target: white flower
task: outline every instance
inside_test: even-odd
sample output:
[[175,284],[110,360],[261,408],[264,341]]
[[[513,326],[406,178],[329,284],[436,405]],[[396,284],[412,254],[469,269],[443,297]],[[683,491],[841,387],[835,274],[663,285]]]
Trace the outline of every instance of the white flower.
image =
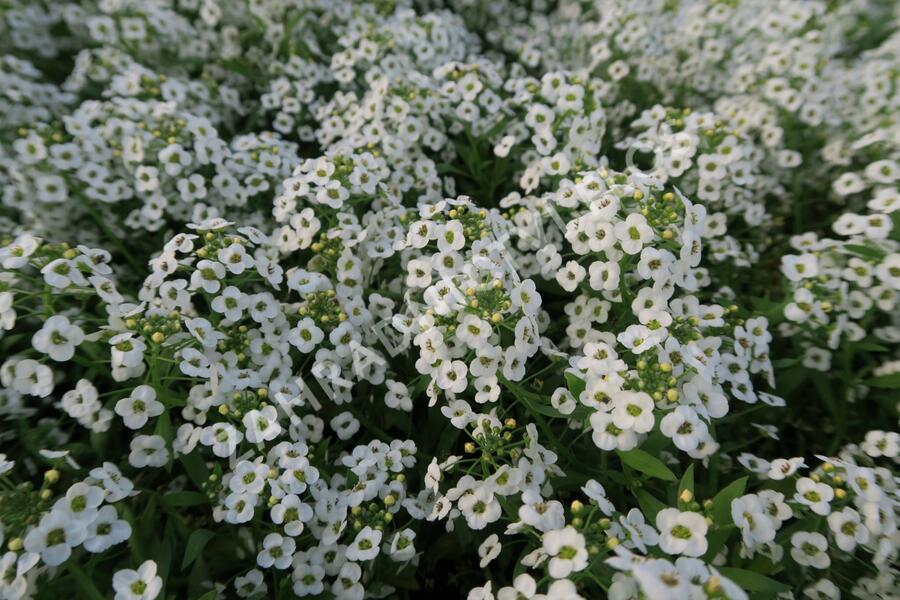
[[625,547],[636,548],[642,552],[646,552],[646,545],[657,545],[659,537],[657,532],[652,526],[648,525],[642,512],[636,508],[632,508],[626,516],[619,516],[619,523],[626,535]]
[[365,590],[360,582],[362,575],[362,569],[359,564],[352,562],[344,562],[341,566],[336,578],[331,589],[332,593],[337,600],[362,600],[365,594]]
[[632,429],[638,433],[646,433],[653,429],[655,422],[653,411],[655,406],[652,398],[645,392],[622,391],[613,396],[613,407],[612,418],[615,425],[623,429]]
[[632,574],[647,598],[654,600],[660,600],[668,598],[691,598],[691,582],[690,577],[682,573],[677,567],[667,560],[659,559],[653,559],[649,561],[636,563],[632,569]]
[[5,594],[4,599],[19,600],[27,597],[29,590],[29,580],[26,576],[39,561],[40,557],[36,554],[27,552],[18,553],[10,551],[0,556],[0,573],[4,574],[0,584],[0,593]]
[[309,522],[313,516],[313,512],[311,508],[300,500],[298,496],[294,494],[287,494],[271,509],[270,513],[273,523],[283,525],[286,534],[293,537],[300,535],[305,529],[305,523]]
[[642,215],[637,213],[632,213],[627,216],[625,221],[617,223],[614,228],[615,234],[624,252],[632,255],[640,253],[643,246],[653,238],[653,231],[647,224],[646,218]]
[[805,532],[801,531],[794,533],[791,537],[791,556],[797,563],[803,566],[810,566],[817,569],[825,569],[829,567],[831,563],[829,556],[827,553],[828,547],[827,540],[823,535],[813,532]]
[[156,391],[150,385],[139,385],[134,389],[129,397],[121,399],[116,403],[115,412],[122,417],[126,426],[131,429],[141,429],[147,422],[149,418],[154,418],[162,414],[164,410],[164,405],[156,399]]
[[295,548],[295,541],[290,537],[284,537],[276,533],[269,533],[263,540],[262,548],[257,556],[257,564],[264,568],[286,569],[290,566],[293,556]]
[[479,486],[475,490],[460,497],[457,504],[460,511],[466,519],[468,527],[475,530],[480,530],[500,518],[502,510],[501,506],[490,489],[485,486]]
[[96,514],[94,519],[87,528],[87,536],[84,542],[85,549],[93,553],[103,552],[112,546],[125,541],[131,536],[132,530],[128,522],[119,518],[115,508],[108,505],[102,507]]
[[64,498],[59,498],[52,509],[63,512],[68,512],[71,518],[88,523],[94,520],[98,508],[104,499],[104,491],[99,487],[91,485],[84,482],[80,482],[73,485],[68,489]]
[[109,462],[104,462],[102,467],[93,468],[90,472],[90,481],[97,481],[105,491],[107,501],[112,503],[117,502],[127,497],[132,493],[134,486],[132,482],[128,478],[124,477],[116,465]]
[[478,555],[480,558],[479,567],[484,568],[495,558],[498,556],[503,546],[499,542],[499,538],[497,534],[491,534],[478,546]]
[[608,499],[604,488],[600,483],[593,479],[589,479],[581,489],[585,495],[593,501],[597,503],[601,511],[607,516],[611,516],[615,511],[615,507]]
[[60,315],[54,315],[47,319],[41,329],[35,333],[32,339],[32,343],[35,349],[50,356],[54,361],[63,362],[71,360],[74,355],[75,348],[84,341],[84,333],[82,329],[71,323],[67,317]]
[[541,305],[541,297],[536,289],[536,285],[532,279],[525,279],[518,285],[513,290],[510,295],[513,306],[520,308],[525,315],[530,316],[536,316]]
[[542,539],[542,550],[550,557],[548,568],[550,576],[556,579],[566,578],[573,572],[581,571],[588,566],[588,555],[583,535],[570,526],[564,528],[544,533]]
[[575,290],[586,275],[586,270],[579,264],[575,261],[568,261],[565,266],[558,270],[556,274],[556,280],[565,291],[570,292]]
[[294,593],[301,597],[320,594],[324,589],[324,584],[325,572],[322,566],[317,564],[308,564],[304,562],[299,565],[295,566],[292,572],[293,588]]
[[857,511],[849,507],[845,507],[839,512],[834,512],[828,515],[827,521],[835,539],[835,542],[840,549],[846,552],[852,552],[855,547],[859,544],[865,544],[869,539],[869,531],[862,522],[860,515]]
[[438,248],[441,252],[448,252],[462,249],[465,244],[465,237],[462,223],[458,220],[451,220],[442,227],[439,228],[437,236]]
[[290,331],[289,338],[290,343],[303,353],[310,353],[324,338],[324,333],[315,323],[311,318],[305,317]]
[[218,292],[221,286],[220,280],[224,278],[226,273],[226,267],[220,262],[205,259],[198,262],[194,271],[192,272],[190,282],[190,290],[202,289],[206,292],[212,294]]
[[862,450],[871,457],[878,458],[882,456],[890,458],[896,458],[900,453],[900,433],[896,432],[875,430],[867,432],[864,442],[861,444]]
[[660,423],[660,429],[663,434],[671,438],[676,446],[683,451],[691,451],[696,449],[701,441],[708,437],[708,430],[706,424],[701,421],[696,412],[688,406],[680,405],[672,412],[663,417]]
[[57,566],[66,561],[69,557],[73,548],[81,544],[87,536],[87,523],[81,520],[73,519],[69,511],[57,511],[53,510],[46,514],[37,526],[31,529],[25,537],[24,542],[24,547],[27,552],[39,554],[42,561],[49,566]]
[[158,435],[139,435],[132,439],[130,446],[131,451],[128,458],[130,464],[135,468],[154,467],[158,468],[167,464],[169,459],[169,452],[164,439]]
[[749,494],[734,499],[731,504],[731,513],[734,524],[741,529],[744,543],[748,548],[774,541],[777,526],[780,522],[774,523],[766,511],[766,506],[759,497],[753,494]]
[[210,307],[216,312],[221,314],[230,321],[235,322],[240,320],[244,310],[249,306],[249,297],[234,286],[228,286],[216,297],[210,302]]
[[772,461],[768,474],[769,479],[776,480],[782,480],[793,475],[800,467],[805,466],[805,460],[801,457],[795,457],[790,459],[784,459],[780,458]]
[[264,580],[264,576],[263,572],[257,569],[252,569],[243,576],[240,576],[235,579],[235,590],[239,597],[243,598],[247,598],[255,596],[265,595],[268,589]]
[[537,582],[528,573],[523,573],[514,578],[512,587],[504,587],[497,591],[497,600],[518,600],[535,598],[537,591]]
[[813,585],[803,588],[804,596],[813,600],[840,600],[841,596],[841,591],[834,583],[827,579],[820,579]]
[[830,502],[834,497],[834,489],[826,483],[817,482],[810,478],[806,477],[802,477],[796,483],[796,491],[794,498],[797,502],[806,505],[815,513],[824,516],[829,514],[830,510]]
[[460,393],[465,390],[468,384],[467,375],[468,369],[467,365],[462,361],[458,360],[452,361],[445,361],[439,368],[438,374],[435,380],[438,386],[444,390],[455,393]]
[[548,531],[562,528],[565,524],[564,506],[557,500],[545,500],[533,489],[529,489],[522,493],[523,504],[519,508],[518,513],[522,522],[533,527],[539,531]]
[[416,535],[413,530],[408,528],[395,533],[387,550],[387,553],[394,562],[405,562],[411,560],[416,554],[414,543]]
[[673,508],[667,508],[660,511],[656,517],[656,527],[660,531],[659,544],[660,549],[669,554],[680,554],[693,557],[703,556],[707,549],[706,534],[709,526],[701,514],[694,512],[683,512]]
[[379,553],[379,547],[382,537],[382,532],[367,526],[358,533],[351,544],[347,547],[346,556],[347,560],[356,561],[366,561],[374,559]]
[[157,564],[152,560],[147,560],[140,565],[137,570],[125,569],[117,571],[113,577],[112,584],[115,591],[115,600],[154,600],[161,592],[163,583],[161,578],[157,574]]
[[338,414],[329,421],[329,425],[336,433],[339,439],[344,440],[348,440],[359,431],[361,425],[359,420],[349,411],[345,411]]
[[142,364],[144,352],[147,348],[145,342],[139,338],[134,337],[132,333],[123,333],[110,338],[109,343],[111,347],[111,357],[114,366],[122,366],[130,368],[140,367]]
[[220,249],[216,255],[219,262],[225,265],[230,272],[235,275],[239,275],[249,268],[253,268],[254,262],[252,257],[248,255],[243,245],[239,243],[232,243],[230,246]]
[[247,441],[255,444],[273,440],[281,433],[282,429],[277,419],[277,411],[274,406],[269,405],[261,409],[253,409],[245,414],[242,421],[245,427],[246,437]]
[[782,258],[782,271],[788,279],[795,282],[816,277],[819,272],[818,258],[812,254],[803,254],[798,256],[792,255],[787,255]]
[[590,418],[590,423],[593,430],[592,435],[592,440],[597,447],[605,451],[618,450],[629,450],[633,449],[637,446],[639,441],[636,432],[631,429],[624,429],[619,427],[615,424],[613,414],[597,411],[592,414]]
[[431,261],[427,258],[413,258],[407,264],[407,276],[405,281],[407,286],[411,288],[427,288],[432,282],[432,270]]

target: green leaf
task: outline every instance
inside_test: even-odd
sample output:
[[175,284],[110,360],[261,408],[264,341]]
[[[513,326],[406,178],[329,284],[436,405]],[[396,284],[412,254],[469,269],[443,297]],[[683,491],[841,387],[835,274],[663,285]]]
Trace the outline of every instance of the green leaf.
[[540,395],[529,391],[501,376],[500,381],[504,386],[512,392],[514,396],[525,404],[528,409],[542,415],[557,418],[568,418],[552,406],[547,399]]
[[883,260],[886,256],[885,252],[879,249],[863,245],[852,244],[844,245],[844,248],[858,255],[879,261]]
[[677,494],[677,502],[681,505],[681,495],[686,490],[690,491],[693,496],[694,492],[694,464],[692,463],[686,470],[680,481]]
[[173,492],[162,496],[162,501],[166,506],[173,507],[187,507],[200,505],[209,503],[207,496],[199,492],[193,491],[183,491],[179,492]]
[[100,592],[92,580],[77,564],[75,559],[69,561],[66,566],[76,583],[79,597],[88,598],[92,600],[103,600],[104,596]]
[[626,451],[617,450],[616,452],[623,463],[624,464],[644,474],[660,479],[670,481],[676,481],[677,477],[673,473],[661,460],[638,448],[632,450]]
[[192,533],[188,539],[181,566],[181,569],[184,570],[193,563],[202,552],[205,547],[216,534],[208,529],[197,529]]
[[790,586],[787,585],[753,571],[730,567],[722,567],[717,570],[723,575],[747,591],[756,592],[763,592],[773,594],[780,593],[791,590]]
[[779,373],[776,387],[778,394],[784,397],[790,396],[810,375],[810,370],[800,366],[796,366]]
[[713,500],[712,510],[714,522],[719,525],[729,525],[733,523],[731,516],[731,504],[734,499],[743,494],[749,477],[744,477],[734,481],[717,493]]
[[216,596],[216,590],[214,589],[205,593],[201,596],[196,599],[197,600],[215,600]]
[[162,578],[164,590],[167,584],[169,575],[171,568],[173,555],[176,542],[176,536],[173,521],[167,518],[163,531],[162,539],[157,539],[153,551],[153,558],[156,562],[158,567],[158,574]]
[[717,527],[707,534],[708,548],[704,558],[707,562],[711,563],[716,556],[726,544],[731,534],[735,532],[736,528],[734,525],[723,526]]
[[900,372],[887,375],[876,377],[863,382],[868,386],[881,388],[894,389],[900,388]]
[[199,451],[195,450],[189,454],[180,456],[179,459],[192,482],[198,487],[202,487],[208,480],[209,474],[208,468],[200,456]]
[[569,372],[565,372],[565,377],[568,389],[577,401],[581,394],[585,390],[586,386],[585,381]]
[[168,446],[170,446],[175,434],[173,426],[168,411],[164,411],[159,417],[156,424],[155,433],[164,438]]
[[773,367],[778,370],[789,368],[799,364],[799,360],[796,358],[782,358],[771,362]]
[[644,513],[649,523],[655,523],[657,513],[666,508],[667,508],[667,505],[659,500],[645,489],[639,489],[633,493],[637,499],[642,512]]
[[222,67],[233,72],[244,76],[249,79],[253,79],[253,73],[249,66],[240,60],[238,59],[230,59],[219,62]]
[[886,352],[891,349],[887,347],[878,343],[861,341],[849,344],[850,347],[855,351],[878,352]]

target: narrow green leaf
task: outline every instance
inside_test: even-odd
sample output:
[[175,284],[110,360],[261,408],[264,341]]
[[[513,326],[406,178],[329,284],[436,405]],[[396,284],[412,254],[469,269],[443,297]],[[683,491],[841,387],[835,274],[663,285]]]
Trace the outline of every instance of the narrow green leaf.
[[503,385],[512,392],[514,396],[525,404],[528,409],[542,415],[557,418],[568,418],[550,405],[548,400],[538,394],[529,391],[521,386],[501,377],[500,380]]
[[735,532],[736,528],[734,525],[729,525],[715,528],[707,534],[708,548],[704,558],[707,562],[711,562],[726,544],[730,536]]
[[172,519],[167,519],[163,530],[163,534],[161,538],[156,540],[154,548],[153,555],[158,567],[158,574],[162,578],[164,590],[167,584],[169,575],[171,568],[173,555],[176,542],[176,536]]
[[849,344],[852,349],[856,351],[877,352],[886,352],[891,349],[879,343],[862,341]]
[[90,577],[82,570],[75,560],[70,560],[66,566],[76,583],[79,592],[79,597],[89,598],[92,600],[103,600],[104,597],[98,589]]
[[718,493],[714,496],[712,509],[714,522],[718,525],[729,525],[733,523],[731,516],[731,505],[732,501],[744,492],[748,478],[744,477],[732,482]]
[[179,459],[192,482],[198,487],[202,487],[203,484],[207,482],[209,476],[209,472],[207,467],[200,455],[198,449],[189,454],[180,456]]
[[581,394],[585,389],[586,385],[585,381],[569,372],[565,372],[565,377],[568,389],[574,397],[577,400]]
[[688,466],[680,481],[677,493],[677,500],[680,505],[682,503],[681,498],[682,493],[686,490],[690,492],[693,496],[694,492],[694,463]]
[[667,508],[667,505],[658,499],[645,489],[639,489],[633,493],[637,499],[642,512],[643,512],[650,524],[655,523],[656,515],[663,509]]
[[779,370],[784,369],[797,365],[799,362],[797,358],[783,358],[772,361],[772,367]]
[[197,559],[211,539],[215,536],[215,533],[206,529],[198,529],[193,532],[188,539],[180,569],[184,570],[189,566]]
[[676,481],[677,477],[661,460],[638,448],[628,451],[617,450],[616,452],[624,464],[636,470],[649,476],[668,481]]
[[162,496],[162,501],[166,506],[173,507],[184,507],[195,506],[209,503],[207,496],[199,492],[193,491],[183,491],[179,492],[173,492]]
[[887,375],[876,377],[863,382],[868,386],[881,388],[894,389],[900,389],[900,372]]
[[886,255],[884,251],[879,249],[868,246],[855,244],[846,244],[844,248],[858,255],[868,258],[880,261],[884,259]]
[[731,580],[745,590],[753,592],[761,592],[775,594],[789,591],[791,588],[787,585],[753,571],[730,567],[722,567],[717,570],[724,576]]

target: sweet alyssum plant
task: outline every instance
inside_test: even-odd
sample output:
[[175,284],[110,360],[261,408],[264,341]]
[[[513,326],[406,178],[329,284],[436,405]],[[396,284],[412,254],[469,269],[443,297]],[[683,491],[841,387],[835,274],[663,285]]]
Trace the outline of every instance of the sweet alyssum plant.
[[900,140],[897,9],[877,1],[582,2],[123,1],[9,2],[0,15],[0,350],[0,599],[75,597],[129,599],[467,597],[471,599],[889,598],[898,591],[898,408]]

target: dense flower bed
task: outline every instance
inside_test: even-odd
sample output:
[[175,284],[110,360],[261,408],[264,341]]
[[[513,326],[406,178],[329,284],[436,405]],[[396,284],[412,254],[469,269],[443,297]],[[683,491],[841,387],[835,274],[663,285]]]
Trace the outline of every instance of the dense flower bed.
[[879,0],[596,0],[421,0],[7,0],[0,16],[0,598],[142,599],[463,597],[486,599],[889,598],[898,596],[900,432],[900,5]]

